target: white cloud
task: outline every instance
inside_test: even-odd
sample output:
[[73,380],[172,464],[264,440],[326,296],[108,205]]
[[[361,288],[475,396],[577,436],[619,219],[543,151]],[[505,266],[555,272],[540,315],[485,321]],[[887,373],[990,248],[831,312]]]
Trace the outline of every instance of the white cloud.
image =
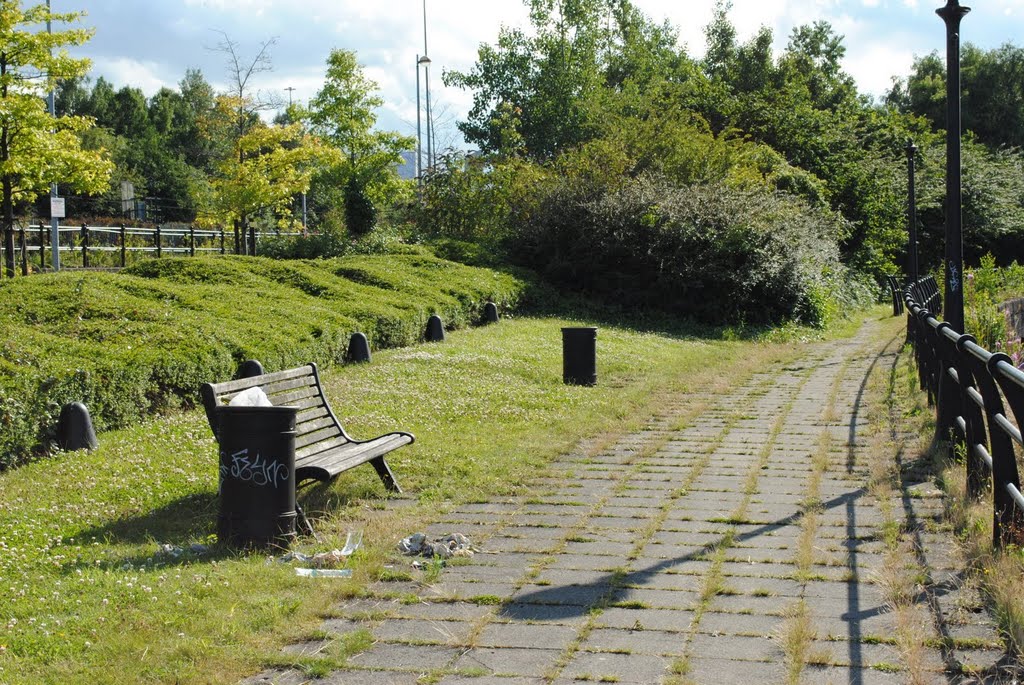
[[140,61],[125,57],[113,58],[115,59],[97,58],[93,60],[93,71],[101,73],[116,86],[121,86],[125,85],[141,89],[146,96],[151,96],[163,87],[175,88],[177,84],[173,81],[169,81],[160,74],[163,70],[161,65],[154,62]]

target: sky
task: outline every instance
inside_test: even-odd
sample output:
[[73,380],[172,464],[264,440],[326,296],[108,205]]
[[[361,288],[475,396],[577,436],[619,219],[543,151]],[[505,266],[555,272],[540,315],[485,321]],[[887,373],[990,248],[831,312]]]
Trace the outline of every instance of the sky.
[[[379,112],[378,127],[416,135],[416,60],[424,51],[424,12],[430,68],[429,80],[439,148],[464,145],[453,124],[466,115],[472,103],[472,93],[443,86],[442,71],[471,69],[480,43],[495,43],[501,26],[528,27],[525,0],[50,0],[55,12],[86,10],[82,25],[96,30],[90,42],[71,51],[92,60],[91,78],[102,76],[118,87],[131,85],[152,96],[161,86],[176,88],[188,68],[198,68],[216,89],[225,91],[229,73],[224,54],[215,48],[227,37],[236,44],[239,56],[251,61],[265,41],[275,40],[269,51],[273,70],[254,76],[254,86],[262,93],[305,104],[322,87],[327,55],[335,48],[355,50],[367,76],[377,83],[385,103]],[[733,0],[730,18],[743,42],[764,26],[773,30],[776,52],[783,50],[793,27],[824,19],[844,38],[846,71],[855,78],[861,92],[879,96],[888,89],[894,76],[906,77],[916,56],[945,51],[945,25],[935,13],[947,0]],[[963,20],[960,40],[988,49],[1007,43],[1024,44],[1024,0],[964,0],[973,10]],[[681,44],[692,57],[704,55],[703,30],[712,17],[715,0],[633,0],[634,4],[657,22],[667,20],[678,29]]]

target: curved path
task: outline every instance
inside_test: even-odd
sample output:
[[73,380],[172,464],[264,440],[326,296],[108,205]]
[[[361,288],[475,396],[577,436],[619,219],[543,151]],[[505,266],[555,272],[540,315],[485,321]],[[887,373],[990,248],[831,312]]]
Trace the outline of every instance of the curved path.
[[[894,431],[880,403],[869,404],[871,385],[888,381],[902,338],[894,325],[868,321],[852,339],[809,345],[800,362],[765,370],[729,394],[708,397],[709,408],[687,424],[672,407],[639,431],[607,446],[585,445],[555,466],[562,475],[541,481],[531,498],[463,506],[427,530],[431,536],[463,531],[484,551],[468,563],[449,566],[427,582],[379,582],[370,588],[372,597],[346,601],[322,629],[337,635],[367,629],[375,642],[320,683],[514,685],[549,683],[943,683],[998,682],[988,674],[1002,653],[993,625],[979,609],[977,594],[960,578],[951,533],[941,525],[942,499],[927,475],[903,460],[911,445]],[[297,671],[270,671],[245,683],[307,683]],[[323,644],[307,643],[289,650],[316,651]]]

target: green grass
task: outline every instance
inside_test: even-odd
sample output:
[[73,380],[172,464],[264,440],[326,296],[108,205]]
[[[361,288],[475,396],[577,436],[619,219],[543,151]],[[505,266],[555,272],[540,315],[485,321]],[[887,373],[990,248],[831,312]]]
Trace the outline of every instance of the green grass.
[[[323,377],[329,399],[351,433],[360,438],[399,428],[416,433],[416,443],[393,454],[391,466],[413,502],[393,509],[379,506],[386,493],[369,465],[352,470],[329,486],[318,486],[300,498],[314,517],[324,543],[302,540],[297,547],[308,552],[340,548],[348,528],[365,530],[364,547],[352,559],[353,579],[298,579],[289,565],[267,562],[267,554],[236,552],[211,544],[208,554],[161,555],[160,545],[210,544],[217,513],[216,449],[202,411],[176,412],[127,429],[102,433],[97,451],[62,454],[0,474],[0,679],[0,683],[233,683],[279,661],[281,645],[309,639],[340,600],[363,593],[367,584],[390,573],[405,579],[406,560],[393,558],[393,546],[450,504],[529,492],[530,478],[542,473],[550,459],[588,437],[636,428],[667,397],[722,391],[770,363],[796,355],[796,345],[689,338],[601,326],[598,338],[598,386],[587,388],[562,385],[560,327],[577,321],[524,318],[451,334],[447,342],[375,352],[373,364],[338,367]],[[311,673],[344,656],[345,649],[304,665]]]

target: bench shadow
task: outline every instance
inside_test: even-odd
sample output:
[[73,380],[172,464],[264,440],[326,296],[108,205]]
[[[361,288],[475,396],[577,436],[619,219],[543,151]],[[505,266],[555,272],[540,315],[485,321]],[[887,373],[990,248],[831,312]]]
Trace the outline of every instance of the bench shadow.
[[[104,562],[104,567],[119,568],[126,565],[139,566],[157,563],[166,566],[206,563],[253,553],[253,551],[209,542],[216,533],[220,503],[218,493],[211,491],[189,495],[135,516],[128,516],[100,525],[82,529],[72,537],[78,540],[90,543],[94,540],[103,544],[145,546],[135,553],[112,557]],[[326,483],[317,482],[299,490],[297,494],[297,502],[311,518],[316,531],[316,520],[319,516],[347,506],[356,500],[386,499],[387,495],[361,484],[340,491]],[[63,573],[71,573],[90,564],[77,560],[64,566]],[[283,553],[286,549],[279,547],[267,547],[259,550],[271,554]],[[169,545],[176,553],[161,552],[160,545]],[[314,539],[300,534],[296,541],[302,543]]]

